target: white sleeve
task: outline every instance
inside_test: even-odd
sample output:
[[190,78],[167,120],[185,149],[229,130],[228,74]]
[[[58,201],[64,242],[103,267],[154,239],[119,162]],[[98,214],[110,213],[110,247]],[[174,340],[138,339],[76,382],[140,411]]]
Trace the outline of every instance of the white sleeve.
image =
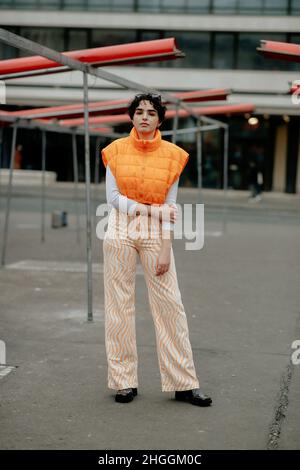
[[134,215],[133,214],[138,204],[138,202],[128,198],[120,193],[119,189],[116,182],[115,178],[110,169],[108,164],[106,170],[106,193],[107,203],[111,205],[122,212],[130,215]]
[[[111,205],[122,212],[129,215],[133,215],[139,202],[128,198],[120,193],[119,189],[116,182],[115,178],[110,169],[108,164],[106,170],[106,193],[107,203]],[[165,204],[176,204],[177,195],[179,182],[179,179],[177,179],[170,188],[168,192],[166,197]],[[168,230],[174,230],[174,223],[168,222],[162,222],[162,228]]]
[[[169,190],[166,197],[165,204],[176,204],[178,190],[179,182],[179,177],[172,185]],[[166,230],[170,230],[174,231],[174,225],[176,224],[169,222],[163,222],[162,224],[162,228]]]

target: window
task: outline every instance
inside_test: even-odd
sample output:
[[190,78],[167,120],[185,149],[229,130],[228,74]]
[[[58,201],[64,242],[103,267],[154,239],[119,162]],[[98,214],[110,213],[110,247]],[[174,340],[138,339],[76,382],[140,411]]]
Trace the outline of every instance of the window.
[[239,0],[238,3],[238,13],[243,14],[259,15],[263,13],[263,6],[264,0],[250,0],[252,1],[246,0]]
[[237,0],[213,0],[213,12],[217,14],[235,14],[236,12],[236,6]]
[[208,14],[210,11],[210,5],[211,1],[209,0],[201,0],[203,1],[195,0],[187,0],[186,3],[186,9],[187,13],[194,13],[199,14],[197,13]]
[[70,51],[79,50],[88,48],[88,35],[86,30],[76,29],[70,29],[68,30],[67,31],[68,35],[67,46],[67,50]]
[[119,12],[134,11],[134,0],[100,0],[102,1],[96,0],[88,0],[87,4],[88,5],[81,9],[86,9],[95,11],[99,10],[104,11],[115,11]]
[[186,2],[183,0],[161,0],[161,12],[176,13],[185,13],[186,11]]
[[[138,31],[137,35],[137,41],[147,41],[161,39],[163,34],[159,31]],[[158,67],[162,66],[162,62],[156,61],[158,62],[145,62],[140,64],[136,64],[142,67]]]
[[189,68],[187,67],[195,68],[210,68],[210,33],[187,32],[169,31],[165,33],[165,36],[170,37],[175,37],[180,50],[186,54],[185,58],[167,62],[163,65],[170,67],[180,67]]
[[138,7],[137,7],[139,12],[145,12],[158,13],[161,11],[160,8],[160,0],[151,0],[153,1],[145,0],[138,0]]
[[[19,55],[19,51],[18,49],[14,47],[4,43],[5,42],[0,41],[0,60],[4,60],[13,58],[17,58]],[[17,28],[9,27],[5,26],[5,29],[8,30],[13,33],[18,34],[18,32]]]
[[257,52],[256,48],[260,46],[260,40],[263,39],[286,42],[286,35],[284,34],[249,33],[239,33],[238,56],[237,67],[238,69],[261,70],[259,69],[268,70],[290,70],[290,63],[284,61],[266,58]]
[[136,30],[92,30],[91,39],[91,43],[90,47],[92,48],[97,47],[101,47],[113,45],[117,45],[129,43],[136,42],[137,38],[136,37]]
[[230,33],[216,33],[214,37],[213,58],[213,67],[217,69],[234,69],[234,35]]
[[265,14],[278,15],[286,15],[287,13],[287,0],[265,0],[264,5],[265,10]]
[[[19,31],[20,36],[22,36],[28,39],[38,43],[42,45],[53,49],[62,53],[65,49],[64,38],[64,29],[60,28],[40,28],[22,27]],[[20,50],[20,56],[33,55]]]
[[300,13],[300,1],[298,0],[291,0],[291,14],[295,14],[299,15]]
[[[85,8],[86,8],[84,0],[63,0],[63,9],[68,10],[82,10]],[[102,0],[101,3],[103,3]]]

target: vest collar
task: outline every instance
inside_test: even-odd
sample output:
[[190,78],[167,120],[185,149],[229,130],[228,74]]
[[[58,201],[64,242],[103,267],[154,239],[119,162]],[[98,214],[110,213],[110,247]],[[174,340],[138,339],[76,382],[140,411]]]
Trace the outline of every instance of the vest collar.
[[161,134],[158,128],[155,132],[154,139],[150,140],[139,139],[136,129],[133,127],[130,133],[129,137],[133,145],[139,150],[148,152],[153,151],[154,151],[160,146],[161,142]]

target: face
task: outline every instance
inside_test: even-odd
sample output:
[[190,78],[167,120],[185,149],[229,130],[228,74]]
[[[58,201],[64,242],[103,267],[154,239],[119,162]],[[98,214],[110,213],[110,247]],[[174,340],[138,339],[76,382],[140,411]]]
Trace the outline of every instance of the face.
[[148,101],[141,101],[135,111],[132,122],[140,138],[147,139],[153,139],[156,129],[160,126],[158,114],[152,104]]

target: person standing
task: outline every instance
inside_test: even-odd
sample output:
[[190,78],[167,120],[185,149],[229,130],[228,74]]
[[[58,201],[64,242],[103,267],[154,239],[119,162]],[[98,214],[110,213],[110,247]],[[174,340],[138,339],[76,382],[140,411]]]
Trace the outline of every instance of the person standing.
[[136,333],[135,328],[135,282],[136,260],[139,255],[144,272],[150,305],[155,328],[158,359],[163,393],[175,391],[175,399],[200,406],[209,406],[212,402],[211,398],[204,394],[200,388],[195,369],[189,335],[187,320],[178,285],[172,241],[177,212],[176,201],[179,178],[188,160],[189,154],[175,144],[162,140],[159,128],[164,119],[166,108],[162,104],[160,95],[146,94],[136,95],[130,104],[128,110],[133,126],[129,136],[115,140],[102,150],[102,159],[106,169],[106,186],[107,202],[112,206],[103,242],[105,322],[105,341],[108,366],[108,388],[116,390],[115,401],[125,403],[132,401],[138,392]]

